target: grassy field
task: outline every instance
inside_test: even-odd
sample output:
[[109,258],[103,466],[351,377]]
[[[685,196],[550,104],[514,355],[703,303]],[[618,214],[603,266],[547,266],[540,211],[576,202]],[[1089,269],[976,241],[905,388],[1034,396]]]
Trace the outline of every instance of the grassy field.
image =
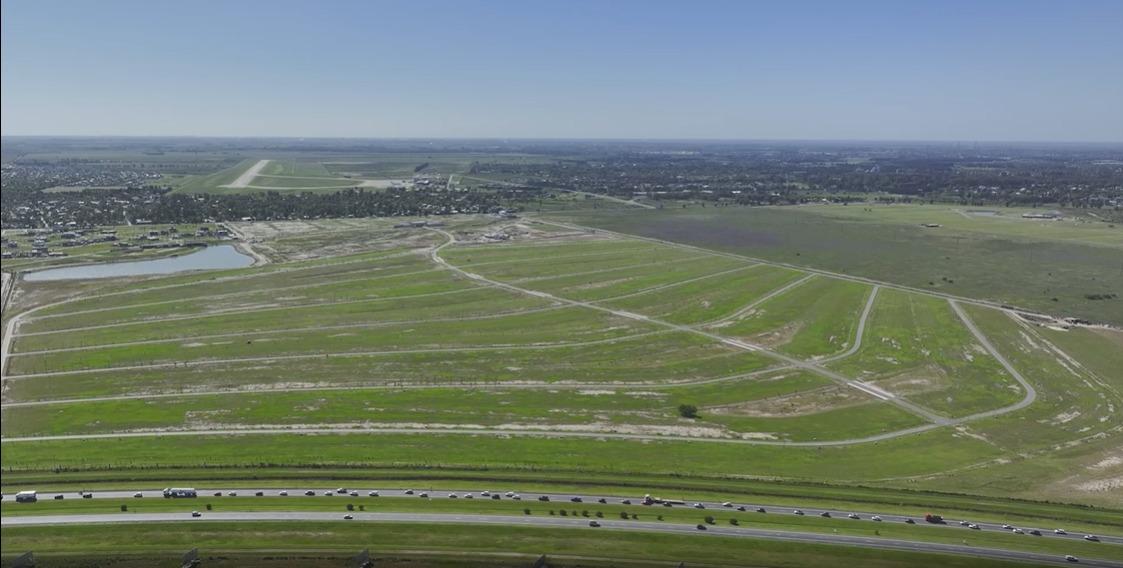
[[[741,565],[748,556],[756,567],[834,566],[843,561],[878,568],[935,565],[952,567],[1003,567],[1015,564],[950,555],[938,555],[747,539],[626,532],[595,531],[588,528],[556,529],[446,525],[435,527],[422,525],[369,523],[302,523],[296,526],[268,523],[256,525],[251,538],[237,523],[204,522],[187,524],[181,530],[169,531],[158,525],[130,525],[4,529],[4,551],[31,549],[45,540],[54,543],[54,553],[36,556],[42,566],[83,566],[81,557],[92,554],[114,554],[116,567],[150,566],[153,561],[171,562],[196,545],[208,556],[207,566],[260,566],[291,565],[295,559],[305,566],[336,566],[365,547],[378,559],[378,565],[439,566],[526,566],[545,553],[551,566],[666,566],[685,560],[713,565]],[[673,551],[679,560],[667,561],[667,550]]]
[[[394,229],[387,220],[299,221],[240,225],[277,262],[244,269],[117,281],[90,289],[67,283],[22,283],[15,311],[73,296],[21,319],[3,385],[3,486],[162,486],[183,479],[253,485],[324,479],[511,480],[543,487],[639,485],[718,495],[725,489],[787,502],[877,502],[888,509],[929,506],[1108,526],[1119,506],[1123,395],[1119,334],[1097,329],[1056,330],[1027,324],[999,310],[963,303],[967,316],[1037,391],[1037,401],[1016,412],[884,439],[861,440],[931,424],[925,415],[872,397],[810,362],[820,362],[846,378],[867,381],[941,415],[959,417],[1009,406],[1026,394],[942,298],[871,284],[653,242],[574,231],[529,220],[449,219],[454,244],[435,231]],[[313,177],[324,173],[308,163],[277,161],[266,174]],[[433,262],[432,253],[465,270],[522,290],[499,287]],[[481,236],[501,225],[514,230],[509,242],[493,243]],[[979,495],[1089,504],[1107,509],[983,498]],[[21,545],[16,535],[50,529],[4,530],[4,545]],[[1109,244],[1056,239],[1057,246],[1112,248]],[[872,307],[861,339],[857,323],[872,296]],[[286,507],[282,502],[246,500],[244,507]],[[806,530],[851,530],[825,521]],[[68,502],[50,507],[101,507],[103,503]],[[338,503],[314,500],[299,507],[335,507]],[[761,489],[762,478],[790,483]],[[666,521],[692,522],[684,510]],[[4,504],[4,515],[25,512]],[[145,501],[136,507],[172,506]]]
[[[1019,218],[1020,210],[1004,210],[1001,219],[969,219],[943,209],[908,209],[909,205],[881,208],[857,205],[777,208],[699,207],[558,214],[564,218],[580,224],[685,243],[771,260],[839,272],[930,290],[1008,303],[1062,316],[1075,316],[1123,326],[1123,266],[1119,261],[1123,252],[1123,227],[1099,223],[1058,222],[1051,225]],[[931,218],[948,225],[931,230],[912,221]],[[1115,300],[1091,300],[1086,295],[1116,293]],[[951,214],[959,219],[948,222]]]

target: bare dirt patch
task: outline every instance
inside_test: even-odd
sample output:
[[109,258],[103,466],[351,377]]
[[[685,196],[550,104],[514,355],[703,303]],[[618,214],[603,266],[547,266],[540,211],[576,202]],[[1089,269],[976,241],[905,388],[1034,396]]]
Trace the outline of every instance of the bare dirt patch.
[[810,390],[758,400],[711,407],[706,407],[705,412],[720,415],[744,416],[768,418],[788,417],[808,415],[846,407],[855,406],[868,403],[870,400],[856,390],[838,385],[833,385]]

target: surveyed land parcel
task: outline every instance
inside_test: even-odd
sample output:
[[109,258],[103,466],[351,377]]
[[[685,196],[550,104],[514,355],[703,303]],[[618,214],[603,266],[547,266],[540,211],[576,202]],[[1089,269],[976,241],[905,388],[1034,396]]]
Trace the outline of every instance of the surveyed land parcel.
[[[170,460],[183,465],[215,463],[214,445],[235,434],[247,461],[273,447],[272,464],[329,463],[372,436],[385,452],[346,457],[348,462],[391,459],[408,445],[417,460],[476,466],[486,455],[489,466],[559,463],[544,457],[557,450],[591,471],[628,465],[607,457],[657,441],[695,470],[693,443],[708,472],[767,474],[815,479],[819,473],[799,473],[817,449],[835,446],[831,459],[853,479],[875,480],[889,474],[864,460],[883,451],[900,459],[900,475],[927,475],[1003,457],[1014,445],[991,446],[1014,417],[1063,414],[1054,399],[1077,396],[1073,404],[1098,401],[1102,416],[1065,420],[1039,418],[1016,451],[1037,451],[1119,427],[1112,389],[1077,395],[1037,371],[1024,370],[1044,403],[1014,409],[1028,394],[967,326],[972,320],[1016,366],[1040,364],[1025,358],[1019,323],[998,310],[970,305],[963,320],[946,299],[662,244],[591,233],[485,244],[469,234],[434,234],[407,246],[313,261],[281,262],[258,268],[151,279],[115,287],[97,297],[54,303],[20,317],[4,383],[4,464],[35,468],[51,453],[82,442],[81,463],[119,459],[138,444],[154,450],[164,434],[177,434],[183,451]],[[430,457],[407,433],[456,439],[465,452]],[[1075,368],[1071,385],[1094,378],[1096,370]],[[498,443],[512,444],[519,437],[518,451],[499,451]],[[931,456],[904,458],[922,445]]]

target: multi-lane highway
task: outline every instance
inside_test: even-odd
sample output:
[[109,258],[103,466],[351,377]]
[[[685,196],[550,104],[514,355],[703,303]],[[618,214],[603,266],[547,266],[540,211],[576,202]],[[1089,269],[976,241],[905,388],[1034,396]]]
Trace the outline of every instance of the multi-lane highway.
[[[198,518],[186,513],[171,513],[56,515],[8,516],[0,520],[3,527],[70,524],[227,521],[234,522],[254,522],[273,521],[437,523],[511,525],[550,528],[587,528],[591,530],[610,530],[709,535],[862,547],[913,552],[967,555],[975,557],[1043,564],[1065,564],[1072,561],[1062,556],[1032,552],[975,547],[962,545],[821,533],[766,530],[749,528],[702,525],[705,529],[683,524],[597,519],[595,528],[588,519],[549,517],[416,513],[381,513],[353,512],[345,517],[339,513],[321,512],[207,512]],[[1073,556],[1079,559],[1082,565],[1106,568],[1122,568],[1123,563],[1097,559],[1093,556],[1081,557],[1074,551]]]
[[[906,523],[911,520],[916,530],[933,530],[964,531],[964,538],[975,531],[994,531],[1013,532],[1014,528],[1021,530],[1025,538],[1063,539],[1072,543],[1074,554],[1093,551],[1098,544],[1123,545],[1123,536],[1109,535],[1095,535],[1099,542],[1088,542],[1082,532],[1054,531],[1062,527],[1014,526],[968,519],[947,519],[942,523],[925,522],[922,512],[910,517],[896,513],[885,513],[827,508],[768,505],[736,501],[725,502],[682,500],[666,501],[656,498],[646,506],[658,509],[664,507],[697,509],[700,517],[715,511],[736,511],[751,515],[799,515],[812,517],[828,515],[832,518],[871,523]],[[391,489],[303,487],[284,489],[272,488],[264,489],[230,488],[198,489],[199,498],[220,499],[233,497],[252,498],[259,494],[275,497],[284,494],[293,499],[298,499],[308,494],[318,496],[333,495],[342,499],[349,498],[370,499],[381,498],[451,499],[491,499],[509,501],[545,501],[562,504],[575,504],[645,505],[645,496],[630,497],[595,495],[580,495],[572,493],[520,493],[513,491],[489,491],[467,492],[461,489]],[[162,490],[39,493],[39,501],[50,501],[60,494],[63,500],[88,499],[163,499]],[[62,523],[99,522],[102,516],[92,515],[36,516],[10,516],[2,520],[4,525],[48,522],[52,520]],[[305,513],[259,513],[283,519]],[[138,519],[137,515],[107,515],[118,520]],[[14,494],[3,494],[3,502],[14,501]],[[171,514],[166,520],[181,519],[184,514]],[[337,513],[322,513],[329,518],[340,518]],[[216,518],[216,514],[208,513],[207,518]],[[1040,536],[1033,535],[1032,531],[1041,532]],[[465,515],[475,519],[479,515]],[[42,519],[36,522],[24,519]],[[370,496],[373,490],[378,497]]]

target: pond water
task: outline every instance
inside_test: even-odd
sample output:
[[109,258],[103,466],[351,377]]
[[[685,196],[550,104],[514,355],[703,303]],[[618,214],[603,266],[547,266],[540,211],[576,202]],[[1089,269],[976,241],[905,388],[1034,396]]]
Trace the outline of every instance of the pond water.
[[191,270],[226,269],[247,267],[253,264],[253,258],[238,251],[233,245],[219,245],[178,256],[147,260],[46,269],[27,273],[23,278],[30,282],[104,278],[168,274]]

